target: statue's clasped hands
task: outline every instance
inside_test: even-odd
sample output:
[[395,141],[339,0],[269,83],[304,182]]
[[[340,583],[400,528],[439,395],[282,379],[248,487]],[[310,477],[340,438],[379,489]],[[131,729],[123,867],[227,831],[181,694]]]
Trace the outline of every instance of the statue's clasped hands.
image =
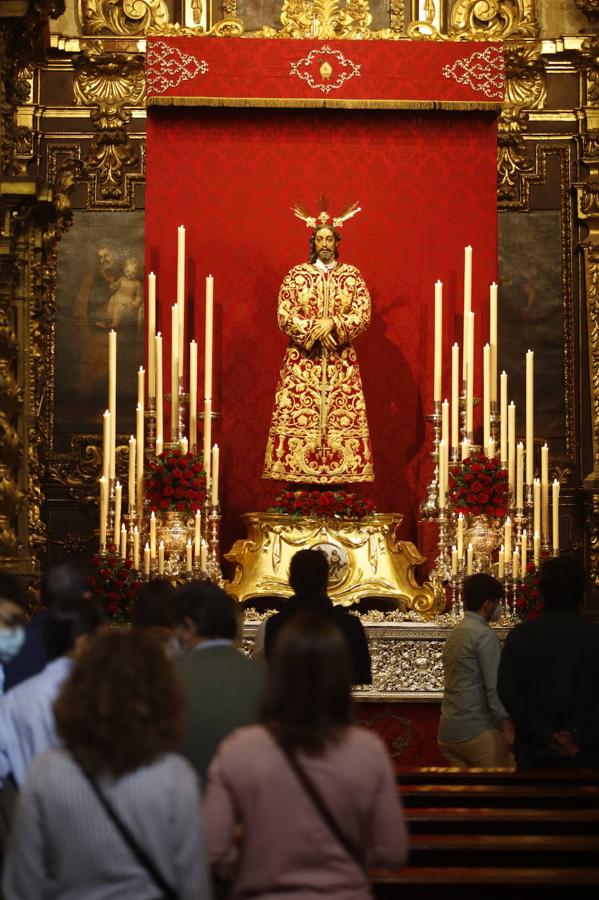
[[323,347],[327,349],[332,350],[337,347],[337,343],[333,335],[335,324],[332,318],[325,318],[318,321],[313,330],[311,335],[313,342],[320,341]]

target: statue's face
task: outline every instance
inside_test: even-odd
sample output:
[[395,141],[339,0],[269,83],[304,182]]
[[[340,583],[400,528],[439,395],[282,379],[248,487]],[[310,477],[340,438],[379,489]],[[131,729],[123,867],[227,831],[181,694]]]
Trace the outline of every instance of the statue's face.
[[316,232],[314,240],[315,251],[317,256],[323,263],[328,264],[335,258],[335,252],[337,244],[332,230],[328,227],[322,227]]

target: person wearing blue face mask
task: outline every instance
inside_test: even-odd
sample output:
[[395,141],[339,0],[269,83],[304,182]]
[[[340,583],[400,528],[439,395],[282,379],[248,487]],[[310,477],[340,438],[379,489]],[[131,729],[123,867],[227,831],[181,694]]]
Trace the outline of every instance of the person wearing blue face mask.
[[24,617],[24,599],[20,584],[15,576],[7,572],[0,571],[0,695],[7,689],[6,684],[7,680],[5,667],[19,654],[25,640]]

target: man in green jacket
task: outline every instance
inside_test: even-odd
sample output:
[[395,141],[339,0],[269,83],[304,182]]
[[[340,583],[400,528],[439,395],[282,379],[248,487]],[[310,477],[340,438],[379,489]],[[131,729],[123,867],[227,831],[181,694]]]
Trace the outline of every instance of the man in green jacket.
[[239,632],[240,620],[236,601],[216,585],[204,582],[193,582],[178,589],[175,595],[175,618],[177,635],[183,655],[177,666],[186,701],[186,731],[181,751],[195,767],[203,780],[209,764],[220,742],[234,729],[254,723],[257,717],[258,705],[264,675],[263,666],[245,656],[235,645]]

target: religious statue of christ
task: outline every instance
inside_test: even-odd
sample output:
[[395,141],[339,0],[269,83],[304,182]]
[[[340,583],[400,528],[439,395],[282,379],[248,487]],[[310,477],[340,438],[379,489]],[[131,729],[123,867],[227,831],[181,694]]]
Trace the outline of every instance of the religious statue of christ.
[[339,229],[344,221],[357,213],[359,209],[356,203],[342,215],[333,219],[324,211],[315,220],[298,207],[293,211],[311,227],[310,262],[294,266],[286,276],[280,288],[278,300],[278,325],[290,339],[280,372],[267,444],[263,478],[311,484],[337,484],[373,481],[374,477],[371,448],[362,383],[353,341],[370,324],[371,304],[367,287],[358,269],[338,261]]

